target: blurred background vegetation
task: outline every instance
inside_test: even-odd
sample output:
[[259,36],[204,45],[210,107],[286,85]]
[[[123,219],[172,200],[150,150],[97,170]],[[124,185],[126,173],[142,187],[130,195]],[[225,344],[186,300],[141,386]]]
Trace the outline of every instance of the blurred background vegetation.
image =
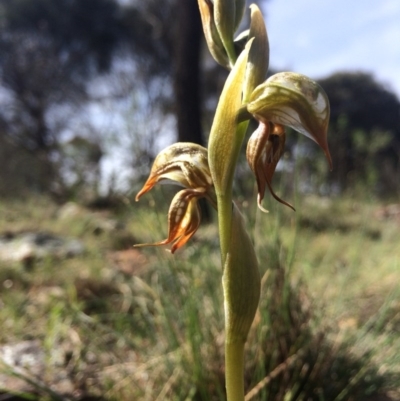
[[[166,231],[166,198],[172,194],[162,187],[137,206],[131,204],[135,192],[141,185],[159,148],[177,140],[205,144],[218,97],[227,74],[209,58],[203,42],[196,0],[0,0],[0,240],[8,243],[22,233],[44,231],[37,243],[56,236],[79,238],[85,250],[71,258],[25,253],[21,260],[0,260],[0,392],[17,393],[21,398],[64,399],[171,400],[222,400],[224,392],[222,342],[223,334],[219,260],[215,226],[205,225],[184,252],[173,257],[158,249],[132,250],[132,244],[161,240]],[[266,200],[270,215],[259,215],[255,206],[255,184],[244,161],[238,167],[236,194],[240,207],[244,209],[257,247],[263,278],[263,299],[249,342],[246,384],[253,400],[363,400],[400,400],[400,295],[399,291],[400,163],[400,100],[368,72],[341,71],[319,81],[332,102],[329,144],[334,164],[332,173],[312,142],[288,134],[287,151],[276,175],[277,193],[296,205],[296,214]],[[38,340],[47,364],[37,376],[8,363],[3,370],[7,344]],[[13,387],[1,374],[22,380],[28,387]]]
[[[125,169],[130,171],[130,180],[141,178],[160,146],[174,140],[206,143],[212,114],[226,73],[211,62],[204,48],[196,1],[145,1],[87,0],[83,1],[63,0],[0,0],[0,72],[1,76],[0,143],[0,195],[12,196],[29,191],[50,194],[61,200],[93,191],[89,196],[96,196],[101,186],[113,191],[116,184],[100,167],[107,156],[109,165],[123,157]],[[332,112],[329,141],[335,169],[328,175],[321,162],[313,163],[312,171],[306,171],[302,174],[309,179],[307,184],[324,182],[324,191],[340,193],[364,184],[378,196],[397,195],[400,189],[400,100],[370,75],[362,72],[340,72],[319,81],[330,97]],[[301,160],[318,158],[313,146],[292,138],[286,161],[306,166]]]

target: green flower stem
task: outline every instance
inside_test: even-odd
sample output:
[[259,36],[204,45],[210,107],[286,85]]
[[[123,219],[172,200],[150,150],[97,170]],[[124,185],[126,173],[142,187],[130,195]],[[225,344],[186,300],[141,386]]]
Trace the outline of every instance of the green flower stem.
[[208,150],[209,165],[214,184],[218,207],[218,217],[223,279],[225,319],[225,353],[226,387],[228,401],[244,401],[244,386],[243,382],[244,362],[243,349],[259,300],[259,276],[257,260],[252,243],[245,229],[242,217],[232,202],[232,189],[235,170],[249,121],[238,121],[238,112],[241,108],[243,101],[243,83],[245,79],[248,55],[253,41],[252,38],[247,44],[234,65],[227,79],[220,97],[210,134]]
[[231,43],[224,43],[225,47],[230,63],[231,67],[232,66],[236,63],[237,57],[234,47],[233,42],[229,42]]
[[244,385],[243,381],[244,367],[244,346],[258,306],[260,295],[260,277],[257,259],[251,239],[246,230],[244,221],[237,207],[233,205],[232,214],[230,240],[230,248],[226,256],[222,281],[224,293],[225,327],[225,366],[227,401],[244,401]]
[[[227,313],[225,313],[225,371],[227,398],[228,401],[244,401],[244,381],[243,377],[244,371],[244,341],[229,338],[232,329],[227,318]],[[224,266],[230,249],[232,236],[232,196],[233,174],[229,179],[224,193],[217,193],[219,231],[222,266]],[[236,165],[239,156],[240,150],[249,122],[246,121],[238,125],[235,141],[235,149],[234,156],[230,162]],[[228,308],[226,296],[225,298],[225,312]]]
[[244,345],[245,345],[243,341],[237,341],[233,342],[225,342],[225,374],[227,397],[227,401],[244,401]]

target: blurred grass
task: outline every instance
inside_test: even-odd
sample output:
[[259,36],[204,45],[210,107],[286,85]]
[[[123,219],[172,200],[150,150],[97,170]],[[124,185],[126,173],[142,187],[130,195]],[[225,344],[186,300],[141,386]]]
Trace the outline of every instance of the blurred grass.
[[[77,258],[37,260],[31,270],[21,265],[2,262],[0,268],[0,344],[10,344],[29,339],[39,339],[48,356],[49,378],[55,361],[74,384],[76,398],[88,393],[109,400],[172,400],[215,401],[224,399],[223,312],[217,231],[214,224],[202,226],[187,247],[173,256],[163,249],[145,248],[131,255],[132,270],[121,269],[113,256],[115,252],[130,248],[129,242],[150,242],[165,238],[169,192],[156,192],[156,198],[149,197],[138,205],[124,204],[114,210],[103,212],[85,210],[69,219],[60,219],[58,207],[42,197],[0,204],[0,231],[44,230],[64,236],[78,238],[85,244],[86,252]],[[277,401],[302,400],[379,400],[370,397],[386,394],[388,400],[400,400],[400,364],[400,222],[393,219],[379,219],[377,211],[384,206],[372,200],[349,198],[331,199],[308,196],[298,200],[296,214],[281,205],[266,200],[270,213],[266,215],[257,211],[254,203],[242,203],[259,256],[263,287],[260,309],[250,334],[246,359],[246,381],[249,400]],[[98,216],[115,219],[125,224],[125,228],[98,232],[95,222]],[[55,395],[41,387],[36,391],[36,399],[53,399]]]

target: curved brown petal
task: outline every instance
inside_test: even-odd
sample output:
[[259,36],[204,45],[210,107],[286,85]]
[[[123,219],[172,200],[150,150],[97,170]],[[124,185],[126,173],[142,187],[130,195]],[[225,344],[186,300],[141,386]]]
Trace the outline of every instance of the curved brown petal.
[[197,203],[198,199],[204,196],[204,192],[189,189],[185,189],[178,192],[173,199],[168,214],[168,238],[162,241],[150,244],[138,244],[134,247],[153,246],[158,246],[172,244],[170,251],[173,253],[178,249],[187,243],[197,230],[200,224],[200,211]]
[[249,139],[246,152],[246,156],[250,167],[256,177],[258,192],[258,206],[263,212],[269,212],[261,206],[266,187],[270,190],[271,195],[278,201],[294,210],[293,206],[288,203],[275,194],[271,185],[273,176],[277,165],[284,151],[285,137],[284,129],[281,125],[270,123],[259,122],[259,126]]

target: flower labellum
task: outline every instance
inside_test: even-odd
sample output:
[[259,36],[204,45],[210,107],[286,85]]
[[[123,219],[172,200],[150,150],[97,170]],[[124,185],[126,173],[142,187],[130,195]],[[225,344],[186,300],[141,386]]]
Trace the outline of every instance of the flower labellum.
[[199,192],[195,190],[186,189],[178,192],[172,200],[168,215],[168,238],[162,241],[150,244],[136,244],[135,247],[168,245],[172,243],[171,252],[172,253],[187,243],[197,230],[200,224],[200,211],[197,202],[198,199],[204,196],[204,192]]
[[260,122],[258,127],[251,136],[247,144],[246,157],[250,167],[256,177],[258,192],[258,206],[263,212],[269,212],[261,206],[261,201],[263,200],[266,187],[267,185],[273,197],[280,202],[286,205],[294,210],[293,206],[283,200],[276,195],[272,188],[272,178],[278,163],[284,151],[285,138],[285,134],[283,126],[277,124]]

